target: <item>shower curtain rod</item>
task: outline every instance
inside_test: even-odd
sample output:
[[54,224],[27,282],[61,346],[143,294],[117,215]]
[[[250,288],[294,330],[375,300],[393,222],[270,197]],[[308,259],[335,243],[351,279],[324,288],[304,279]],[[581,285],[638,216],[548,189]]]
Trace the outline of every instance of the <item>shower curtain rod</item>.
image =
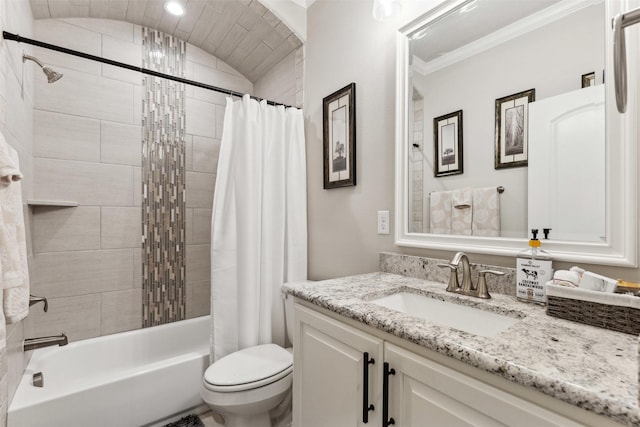
[[[244,93],[218,87],[187,79],[166,74],[120,62],[51,44],[28,38],[5,31],[3,31],[3,39],[10,40],[20,43],[24,43],[48,49],[67,54],[99,62],[118,67],[127,69],[156,77],[164,78],[170,80],[226,94],[231,96],[244,97]],[[277,106],[292,107],[289,105],[269,100],[264,100],[270,105]],[[251,98],[261,102],[264,99],[250,95]]]

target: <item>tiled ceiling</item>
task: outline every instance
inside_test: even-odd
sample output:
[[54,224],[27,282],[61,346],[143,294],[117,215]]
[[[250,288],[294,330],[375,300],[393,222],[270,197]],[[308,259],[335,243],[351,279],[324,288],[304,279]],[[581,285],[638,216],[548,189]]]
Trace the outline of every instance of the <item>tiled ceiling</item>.
[[206,51],[227,63],[249,79],[254,82],[302,44],[296,35],[279,19],[257,0],[182,0],[186,11],[181,18],[170,14],[164,10],[164,0],[30,0],[32,11],[35,19],[84,17],[120,20],[159,30],[176,36]]

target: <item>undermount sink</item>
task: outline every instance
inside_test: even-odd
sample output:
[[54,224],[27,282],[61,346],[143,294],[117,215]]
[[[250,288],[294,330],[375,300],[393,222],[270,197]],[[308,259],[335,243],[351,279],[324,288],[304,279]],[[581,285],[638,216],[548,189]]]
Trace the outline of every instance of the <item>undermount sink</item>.
[[417,317],[445,326],[460,330],[476,335],[487,337],[493,337],[519,322],[519,319],[475,308],[446,301],[439,300],[425,296],[406,292],[401,292],[370,301],[372,303],[394,310]]

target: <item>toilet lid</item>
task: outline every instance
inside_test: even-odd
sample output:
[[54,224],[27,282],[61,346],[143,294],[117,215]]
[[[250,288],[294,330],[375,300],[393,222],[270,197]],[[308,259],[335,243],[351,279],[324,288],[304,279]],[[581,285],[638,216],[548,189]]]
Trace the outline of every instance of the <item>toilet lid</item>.
[[271,383],[287,375],[292,370],[293,358],[290,352],[275,344],[265,344],[244,349],[226,356],[211,365],[206,371],[204,377],[205,382],[209,387],[222,390],[228,387],[230,391],[237,391],[241,389],[251,389]]

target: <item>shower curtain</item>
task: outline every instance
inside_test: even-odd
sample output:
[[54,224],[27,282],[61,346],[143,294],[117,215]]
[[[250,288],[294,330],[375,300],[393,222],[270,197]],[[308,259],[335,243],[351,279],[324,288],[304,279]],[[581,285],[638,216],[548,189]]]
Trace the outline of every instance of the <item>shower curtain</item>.
[[252,99],[246,94],[241,101],[227,100],[213,204],[211,266],[211,298],[212,320],[211,355],[213,362],[235,351],[251,346],[268,343],[285,345],[284,303],[279,289],[284,282],[307,279],[306,160],[302,110],[294,108],[275,107]]

